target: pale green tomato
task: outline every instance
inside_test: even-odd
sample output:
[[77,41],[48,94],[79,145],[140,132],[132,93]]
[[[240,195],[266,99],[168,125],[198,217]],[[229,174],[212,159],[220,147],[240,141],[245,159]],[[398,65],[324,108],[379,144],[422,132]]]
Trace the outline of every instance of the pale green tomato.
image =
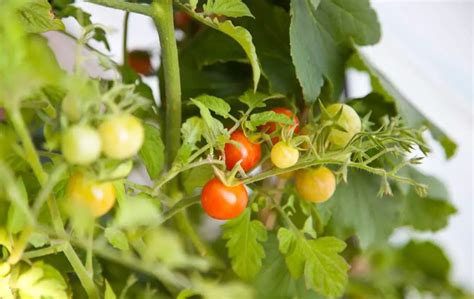
[[296,164],[298,160],[299,156],[299,151],[292,146],[282,141],[281,141],[274,145],[271,151],[271,160],[275,166],[282,169],[290,167]]
[[115,159],[126,159],[135,155],[140,149],[144,140],[144,129],[139,119],[131,115],[119,115],[121,116],[116,116],[105,121],[100,125],[99,130],[102,141],[102,149],[104,154],[109,157]]
[[72,164],[86,165],[92,163],[100,156],[101,150],[101,141],[100,136],[96,130],[86,125],[77,125],[68,129],[62,136],[62,152],[66,160],[67,161]]
[[61,107],[63,112],[67,117],[70,121],[74,122],[78,121],[81,117],[81,105],[79,105],[79,101],[73,96],[72,95],[68,95],[63,99],[62,103],[62,107]]
[[331,144],[341,147],[343,147],[351,140],[353,136],[361,131],[361,122],[360,118],[355,110],[351,107],[347,105],[343,104],[332,104],[326,108],[328,112],[331,116],[335,116],[342,108],[342,112],[337,122],[337,124],[346,130],[346,132],[336,129],[337,128],[332,129],[328,137]]

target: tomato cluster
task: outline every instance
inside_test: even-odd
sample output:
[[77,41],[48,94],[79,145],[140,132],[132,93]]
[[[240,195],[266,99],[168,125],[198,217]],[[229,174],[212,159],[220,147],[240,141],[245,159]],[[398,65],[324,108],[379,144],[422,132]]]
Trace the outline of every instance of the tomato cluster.
[[99,158],[101,152],[107,157],[114,159],[126,159],[136,155],[143,143],[144,139],[144,130],[140,120],[132,115],[126,114],[109,117],[100,124],[98,130],[88,125],[77,124],[70,127],[62,134],[62,150],[65,160],[71,164],[86,165],[91,163]]
[[[139,151],[144,141],[144,130],[140,120],[134,116],[127,114],[113,115],[100,123],[97,129],[89,125],[81,124],[76,124],[69,127],[62,135],[61,149],[64,157],[67,162],[71,164],[84,166],[93,163],[100,157],[101,153],[106,157],[117,160],[122,160],[131,158]],[[98,217],[103,215],[109,211],[113,206],[115,202],[115,188],[111,182],[98,182],[79,171],[69,178],[66,194],[67,198],[76,204],[80,204],[90,209],[92,215]]]
[[[248,193],[243,183],[231,184],[215,177],[204,186],[201,196],[202,207],[209,216],[216,219],[225,220],[236,217],[242,213],[248,203]],[[282,114],[293,120],[292,125],[286,125],[270,122],[259,128],[262,133],[271,136],[271,146],[270,157],[274,166],[280,169],[284,169],[294,166],[299,160],[300,152],[292,138],[293,134],[299,134],[299,119],[292,111],[286,108],[279,107],[271,110],[276,113]],[[336,179],[332,171],[326,167],[321,167],[291,171],[281,174],[280,178],[289,179],[294,175],[296,191],[302,199],[316,203],[327,201],[334,194],[336,187]],[[354,136],[361,131],[361,121],[356,112],[349,106],[342,104],[334,104],[327,107],[325,116],[323,116],[322,121],[332,120],[331,130],[327,136],[329,146],[345,147]],[[258,165],[261,159],[261,143],[253,142],[240,128],[231,134],[230,140],[224,147],[226,170],[233,170],[238,164],[246,173]],[[306,129],[303,135],[310,135],[312,130]],[[306,144],[302,150],[309,150],[310,145]],[[274,135],[281,132],[280,136]]]

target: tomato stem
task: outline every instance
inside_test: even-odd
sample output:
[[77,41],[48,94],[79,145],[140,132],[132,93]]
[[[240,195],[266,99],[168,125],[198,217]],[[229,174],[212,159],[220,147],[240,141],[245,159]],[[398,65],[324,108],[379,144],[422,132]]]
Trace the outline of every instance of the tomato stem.
[[122,51],[123,59],[123,65],[126,66],[128,65],[128,45],[127,47],[128,41],[128,34],[129,20],[130,12],[128,11],[126,11],[124,16],[123,35]]

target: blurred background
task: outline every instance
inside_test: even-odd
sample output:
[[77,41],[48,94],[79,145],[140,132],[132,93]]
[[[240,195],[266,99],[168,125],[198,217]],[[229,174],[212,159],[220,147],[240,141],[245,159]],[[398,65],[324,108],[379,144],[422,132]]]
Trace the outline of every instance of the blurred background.
[[[454,281],[474,292],[474,262],[473,257],[474,245],[473,196],[474,192],[473,169],[473,138],[474,94],[473,87],[474,1],[438,0],[371,0],[372,4],[378,13],[383,31],[382,40],[377,46],[364,48],[363,51],[372,61],[399,89],[425,116],[447,133],[458,145],[457,153],[450,160],[446,160],[442,148],[428,136],[433,152],[420,167],[426,173],[437,176],[445,182],[458,212],[451,220],[447,228],[435,234],[415,233],[406,229],[397,231],[392,238],[393,243],[402,243],[411,237],[434,240],[441,245],[452,262],[451,275]],[[118,62],[122,62],[122,30],[124,16],[123,12],[86,3],[80,1],[77,5],[92,14],[92,22],[104,25],[108,31],[111,50],[107,51],[102,44],[91,42],[94,47],[108,54]],[[149,18],[132,14],[129,23],[129,50],[140,49],[150,50],[153,55],[152,62],[156,68],[159,59],[158,36]],[[73,69],[75,40],[63,35],[52,32],[46,34],[62,66],[67,69]],[[369,78],[352,70],[348,75],[349,97],[363,97],[370,91]],[[91,76],[112,77],[116,74],[102,72],[97,60],[93,56],[84,63]],[[76,36],[80,34],[79,25],[72,20],[66,20],[67,31]],[[156,78],[146,78],[143,80],[152,87],[156,97],[158,97]]]

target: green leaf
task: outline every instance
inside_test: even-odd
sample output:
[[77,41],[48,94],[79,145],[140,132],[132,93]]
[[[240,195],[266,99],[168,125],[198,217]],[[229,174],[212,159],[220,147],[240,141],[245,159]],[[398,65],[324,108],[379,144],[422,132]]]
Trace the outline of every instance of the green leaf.
[[68,286],[59,271],[53,267],[40,261],[35,263],[26,271],[22,273],[18,278],[15,285],[18,289],[21,298],[50,298],[65,299],[69,298],[67,291]]
[[448,259],[441,249],[433,243],[429,241],[411,241],[404,246],[404,247],[400,249],[400,258],[404,261],[407,268],[416,268],[416,270],[422,272],[424,276],[434,278],[441,281],[446,281],[448,278],[450,267],[450,263]]
[[281,98],[285,96],[277,94],[273,95],[269,95],[262,93],[258,92],[254,92],[251,90],[247,90],[246,92],[239,97],[239,101],[245,104],[251,109],[265,107],[265,101],[272,99]]
[[25,185],[20,177],[17,182],[17,188],[19,197],[11,204],[8,212],[7,225],[7,230],[12,234],[16,234],[22,231],[26,223],[26,215],[22,212],[21,208],[16,205],[15,202],[21,202],[24,206],[28,207],[28,196]]
[[456,144],[440,129],[436,125],[432,123],[402,95],[390,81],[368,61],[368,59],[358,52],[355,52],[348,63],[349,66],[357,70],[367,72],[370,77],[373,91],[383,96],[387,101],[395,104],[398,112],[409,127],[418,128],[425,125],[430,131],[432,135],[443,147],[447,158],[452,157],[456,151]]
[[295,280],[293,279],[288,271],[284,258],[278,250],[278,240],[275,234],[270,234],[267,242],[264,243],[266,257],[263,261],[262,269],[254,280],[255,288],[258,292],[256,298],[267,299],[322,299],[323,297],[319,295],[314,291],[305,287],[303,278]]
[[253,16],[247,6],[240,0],[209,0],[203,6],[204,13],[209,14],[207,15],[213,14],[226,16],[231,17],[242,17],[244,16],[253,17]]
[[33,0],[27,2],[19,11],[19,19],[23,24],[27,32],[32,33],[40,33],[53,30],[64,30],[64,25],[60,20],[56,18],[52,12],[52,8],[47,0]]
[[194,145],[201,140],[204,131],[204,127],[205,125],[202,119],[198,117],[194,117],[188,118],[184,124],[182,126],[181,131],[183,138],[183,143],[190,144]]
[[251,220],[251,212],[248,207],[240,216],[227,222],[227,223],[223,225],[223,238],[228,239],[226,246],[228,249],[228,254],[232,261],[232,267],[235,273],[240,277],[246,280],[253,279],[260,269],[262,265],[262,260],[265,256],[264,250],[260,242],[266,241],[267,237],[267,233],[265,228],[261,222],[257,220]]
[[251,130],[255,130],[260,126],[265,124],[269,122],[271,122],[289,125],[293,124],[293,120],[288,117],[287,115],[276,113],[273,111],[263,111],[265,112],[255,113],[251,115],[249,121],[246,122],[246,126]]
[[214,171],[211,165],[204,165],[202,166],[193,168],[188,171],[183,173],[181,177],[184,190],[187,194],[191,194],[195,189],[201,187],[214,176]]
[[161,139],[160,130],[157,128],[149,124],[144,124],[145,132],[145,138],[144,143],[142,147],[139,152],[139,155],[145,166],[149,175],[153,179],[158,178],[163,168],[164,164],[164,145]]
[[322,0],[318,8],[318,13],[316,17],[323,26],[328,29],[334,40],[339,43],[347,42],[351,39],[357,44],[363,46],[376,44],[381,39],[381,28],[375,11],[370,6],[369,0]]
[[227,130],[225,130],[223,124],[217,119],[213,118],[208,108],[202,103],[191,98],[191,102],[196,105],[199,109],[202,117],[205,123],[204,136],[209,144],[214,145],[219,141],[219,136],[223,135],[227,135]]
[[231,109],[230,105],[222,99],[220,98],[208,95],[203,95],[193,99],[193,100],[201,103],[207,107],[208,109],[225,118],[229,118],[229,113]]
[[388,196],[382,197],[377,196],[380,184],[380,178],[365,172],[361,172],[350,170],[348,173],[349,182],[339,184],[333,197],[324,203],[317,206],[325,214],[330,212],[332,215],[328,224],[330,231],[336,236],[344,239],[354,233],[359,239],[360,245],[363,249],[370,247],[384,244],[392,233],[395,227],[399,224],[400,210],[402,205],[402,201],[399,194],[395,193],[395,196],[389,197]]
[[310,240],[306,239],[302,233],[296,233],[285,228],[280,228],[278,232],[279,246],[280,251],[286,256],[285,260],[288,268],[294,278],[298,278],[304,275],[306,287],[313,289],[325,296],[341,296],[344,292],[348,279],[347,273],[349,266],[344,259],[339,253],[343,251],[346,246],[344,242],[334,237],[324,237]]
[[104,299],[115,299],[117,298],[112,288],[107,280],[105,280],[105,284],[106,284],[105,288]]
[[105,237],[112,246],[120,250],[126,251],[129,250],[129,244],[126,235],[120,230],[116,228],[112,227],[109,227],[105,229],[104,234]]
[[47,234],[40,232],[33,232],[29,238],[28,242],[35,248],[39,248],[44,246],[49,242],[49,238]]
[[448,201],[449,197],[447,190],[443,183],[434,177],[425,175],[412,167],[408,167],[403,173],[406,176],[411,178],[420,183],[428,185],[428,193],[427,197],[420,197],[416,192],[412,186],[405,192],[405,196],[402,213],[401,213],[403,223],[412,226],[414,229],[424,231],[437,231],[447,226],[449,218],[456,212],[456,208]]
[[234,26],[230,19],[223,22],[219,22],[218,20],[214,20],[199,13],[192,11],[186,6],[188,13],[192,14],[194,18],[208,26],[224,33],[232,38],[241,46],[245,53],[252,67],[253,72],[253,76],[254,90],[258,89],[257,88],[261,73],[261,71],[256,52],[255,47],[252,41],[252,37],[250,33],[244,28],[239,26]]
[[296,70],[296,74],[302,87],[305,100],[309,102],[314,102],[320,94],[325,78],[329,80],[332,88],[332,96],[337,98],[342,88],[344,74],[344,64],[350,53],[350,41],[363,45],[376,43],[380,37],[380,30],[376,15],[370,7],[368,0],[303,0],[299,1],[293,0],[291,4],[291,15],[290,34],[291,52]]
[[239,19],[234,22],[239,25],[246,28],[251,34],[256,48],[257,55],[261,64],[262,70],[269,83],[271,92],[286,94],[294,92],[298,87],[298,83],[296,77],[295,68],[291,59],[289,34],[290,18],[288,13],[282,8],[275,5],[271,5],[268,1],[262,0],[253,0],[248,2],[249,7],[255,17],[254,19],[248,18]]

